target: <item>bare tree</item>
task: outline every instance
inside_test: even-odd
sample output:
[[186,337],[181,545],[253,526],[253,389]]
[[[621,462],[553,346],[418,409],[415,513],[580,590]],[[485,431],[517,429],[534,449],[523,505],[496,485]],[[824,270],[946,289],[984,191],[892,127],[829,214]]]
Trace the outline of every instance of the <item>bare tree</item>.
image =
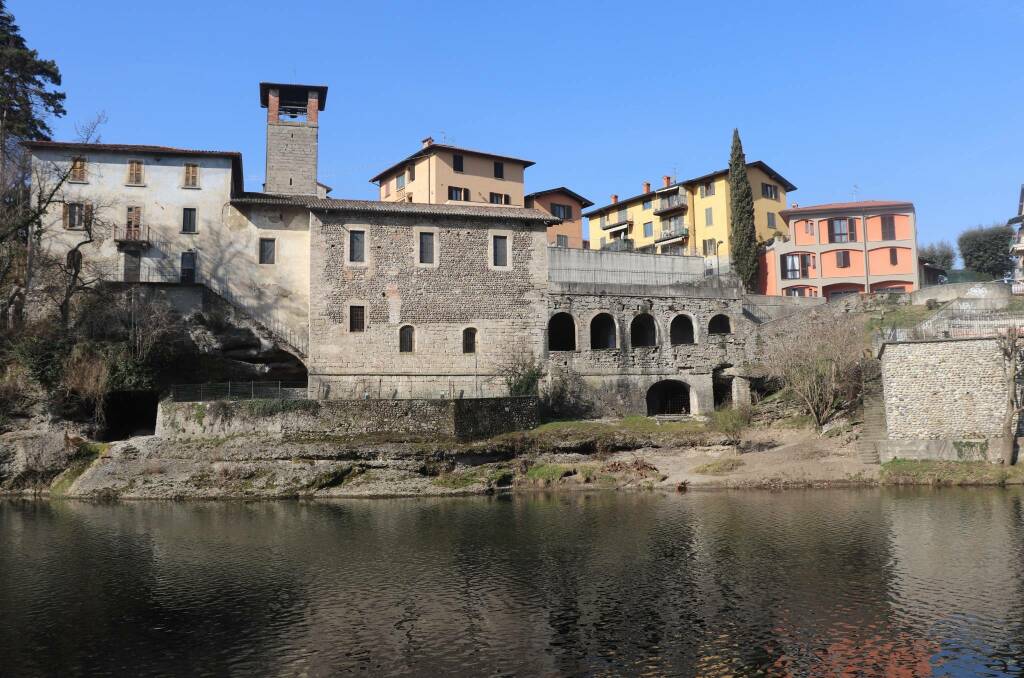
[[815,310],[800,318],[789,318],[762,326],[762,357],[769,376],[778,380],[791,391],[820,428],[845,406],[854,403],[860,395],[862,374],[867,360],[868,334],[862,318],[853,314],[830,310]]
[[1016,425],[1018,417],[1024,408],[1021,403],[1021,396],[1018,385],[1022,374],[1022,362],[1019,355],[1023,349],[1021,333],[1016,325],[1011,325],[999,341],[1001,350],[1006,361],[1006,386],[1007,402],[1001,429],[1003,433],[1002,440],[1001,461],[1006,465],[1013,465],[1014,459],[1016,432]]

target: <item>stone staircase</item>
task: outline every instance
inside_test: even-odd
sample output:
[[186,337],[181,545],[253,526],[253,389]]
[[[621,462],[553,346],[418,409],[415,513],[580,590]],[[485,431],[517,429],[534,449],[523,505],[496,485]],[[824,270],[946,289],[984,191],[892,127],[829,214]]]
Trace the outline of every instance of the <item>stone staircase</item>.
[[886,440],[887,436],[883,394],[881,377],[877,370],[871,370],[869,375],[865,375],[863,383],[863,423],[859,443],[859,457],[862,462],[868,464],[879,464],[880,460],[876,443]]

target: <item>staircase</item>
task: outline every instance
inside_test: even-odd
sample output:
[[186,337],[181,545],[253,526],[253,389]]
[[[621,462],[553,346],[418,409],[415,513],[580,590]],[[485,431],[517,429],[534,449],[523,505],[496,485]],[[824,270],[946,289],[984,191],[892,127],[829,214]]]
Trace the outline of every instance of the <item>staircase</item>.
[[886,440],[887,434],[884,406],[884,401],[879,361],[872,361],[872,367],[866,371],[863,380],[863,423],[859,443],[859,457],[862,463],[871,464],[879,464],[880,460],[877,447],[878,442]]

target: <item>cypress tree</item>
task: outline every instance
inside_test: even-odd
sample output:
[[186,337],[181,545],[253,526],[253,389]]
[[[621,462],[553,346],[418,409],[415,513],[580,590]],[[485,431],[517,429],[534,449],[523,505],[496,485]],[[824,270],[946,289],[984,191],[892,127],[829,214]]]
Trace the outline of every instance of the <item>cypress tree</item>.
[[754,290],[758,279],[759,267],[758,248],[754,217],[754,204],[751,186],[747,175],[745,158],[738,130],[734,128],[729,168],[730,204],[731,213],[730,228],[730,252],[733,271],[739,276],[747,290]]

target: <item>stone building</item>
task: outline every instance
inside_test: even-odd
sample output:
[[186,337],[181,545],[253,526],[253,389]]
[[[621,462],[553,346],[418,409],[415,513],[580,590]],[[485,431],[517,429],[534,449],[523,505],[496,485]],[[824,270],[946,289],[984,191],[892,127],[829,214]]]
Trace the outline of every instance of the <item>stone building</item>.
[[[509,366],[532,362],[551,374],[572,371],[583,379],[600,411],[612,413],[707,413],[717,406],[749,399],[746,376],[754,324],[748,317],[741,289],[727,278],[705,278],[704,257],[598,252],[549,246],[549,230],[563,222],[553,205],[560,193],[531,196],[540,209],[523,206],[521,171],[507,164],[498,172],[496,156],[477,154],[507,181],[518,179],[517,199],[495,201],[344,200],[330,198],[317,177],[319,123],[328,98],[325,86],[260,83],[260,105],[267,109],[266,191],[245,192],[240,154],[149,146],[30,143],[34,163],[71,175],[46,218],[44,247],[56,256],[80,241],[86,218],[95,240],[83,249],[85,261],[113,283],[181,286],[194,291],[198,305],[211,292],[249,316],[307,367],[310,396],[321,398],[481,397],[506,394]],[[454,152],[436,146],[384,172],[392,183],[403,170],[409,191],[409,167]],[[418,180],[441,180],[426,166],[413,170]],[[566,189],[558,189],[575,200],[573,219],[587,201]]]

